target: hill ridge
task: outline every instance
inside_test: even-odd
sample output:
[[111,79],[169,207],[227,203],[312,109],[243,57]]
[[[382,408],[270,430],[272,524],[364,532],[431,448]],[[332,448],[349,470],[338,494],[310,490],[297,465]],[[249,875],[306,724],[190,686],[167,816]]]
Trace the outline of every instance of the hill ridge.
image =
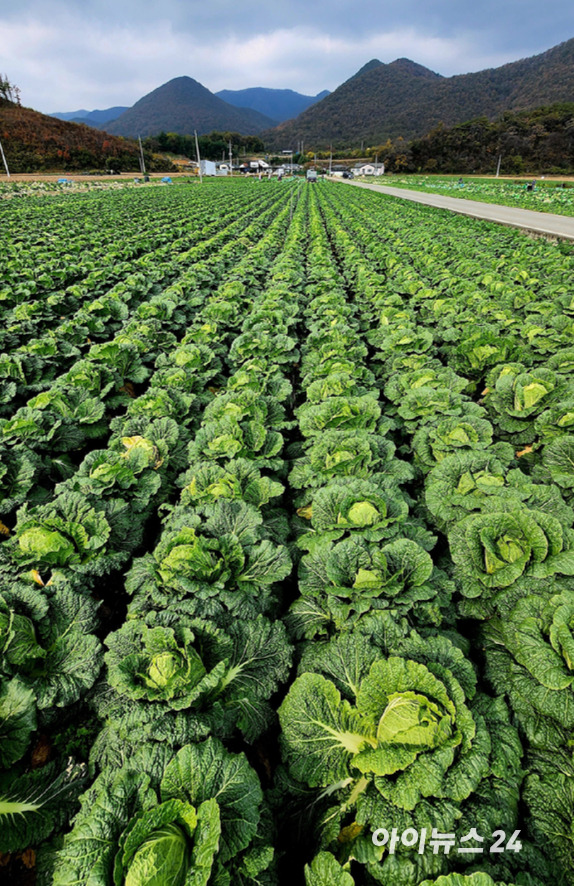
[[163,131],[170,131],[185,135],[193,134],[195,129],[199,135],[215,130],[230,130],[245,134],[255,134],[270,126],[273,122],[270,118],[248,108],[237,108],[220,99],[194,78],[185,75],[172,79],[143,96],[130,108],[105,127],[107,132],[118,135],[133,137],[155,135]]
[[389,139],[422,137],[441,122],[448,127],[482,115],[492,120],[505,111],[520,110],[571,100],[574,95],[574,37],[536,55],[477,72],[444,77],[408,59],[399,59],[387,64],[367,64],[319,103],[309,108],[293,121],[289,121],[261,134],[267,146],[272,149],[302,141],[316,149],[326,148],[331,144],[336,148],[383,144]]
[[314,96],[306,95],[290,89],[275,89],[264,87],[251,87],[241,90],[220,90],[216,95],[236,107],[250,108],[264,114],[279,123],[297,116],[303,111],[329,94],[327,89]]

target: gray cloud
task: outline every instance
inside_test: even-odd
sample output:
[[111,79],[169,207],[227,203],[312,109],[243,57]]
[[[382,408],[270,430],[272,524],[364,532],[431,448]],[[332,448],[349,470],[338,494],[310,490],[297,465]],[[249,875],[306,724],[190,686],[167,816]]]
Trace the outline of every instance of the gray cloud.
[[21,89],[24,103],[45,112],[130,104],[147,92],[174,77],[187,73],[214,91],[223,88],[242,88],[256,85],[291,88],[311,94],[338,86],[373,56],[387,62],[404,55],[448,76],[494,66],[542,51],[574,35],[574,8],[563,0],[554,3],[547,17],[534,0],[489,0],[467,5],[455,0],[402,0],[364,0],[359,5],[345,0],[334,0],[326,7],[301,0],[250,7],[232,0],[139,2],[130,0],[84,0],[80,5],[70,0],[22,0],[16,5],[0,0],[0,66]]

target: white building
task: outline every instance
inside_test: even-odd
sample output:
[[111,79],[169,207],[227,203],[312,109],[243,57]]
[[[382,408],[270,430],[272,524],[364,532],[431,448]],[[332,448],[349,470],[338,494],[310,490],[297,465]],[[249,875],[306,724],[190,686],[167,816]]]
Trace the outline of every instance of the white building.
[[216,165],[214,161],[206,160],[201,160],[200,163],[201,171],[202,175],[209,176],[215,176],[217,173],[216,169]]
[[357,164],[352,170],[354,176],[368,176],[373,175],[375,176],[384,175],[385,167],[384,163],[367,162],[365,163]]

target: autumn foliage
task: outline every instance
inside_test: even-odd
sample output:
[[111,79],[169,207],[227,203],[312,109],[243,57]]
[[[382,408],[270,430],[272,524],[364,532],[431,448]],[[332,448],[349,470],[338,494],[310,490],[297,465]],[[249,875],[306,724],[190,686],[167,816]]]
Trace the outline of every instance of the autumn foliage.
[[[43,171],[75,171],[96,169],[139,172],[138,147],[136,143],[83,125],[61,121],[28,108],[23,107],[0,97],[0,137],[11,173],[21,173]],[[145,153],[146,166],[149,170],[169,168],[170,163],[153,157],[152,153]]]

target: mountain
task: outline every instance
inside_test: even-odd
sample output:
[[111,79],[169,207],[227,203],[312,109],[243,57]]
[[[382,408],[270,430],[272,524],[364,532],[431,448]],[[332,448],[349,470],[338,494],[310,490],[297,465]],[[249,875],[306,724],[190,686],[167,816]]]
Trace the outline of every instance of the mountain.
[[49,116],[65,121],[69,122],[78,119],[84,119],[89,116],[91,112],[85,109],[79,109],[81,110],[70,112],[54,112],[49,114]]
[[302,139],[309,148],[326,148],[331,144],[336,148],[376,145],[400,136],[409,139],[422,136],[440,123],[450,126],[482,115],[492,120],[509,110],[523,110],[556,102],[572,101],[574,97],[574,38],[539,55],[475,73],[443,77],[410,60],[401,58],[389,64],[370,62],[319,103],[309,108],[293,121],[288,121],[262,135],[268,148],[286,148]]
[[[0,98],[0,129],[4,151],[11,173],[47,171],[84,171],[94,169],[112,169],[116,171],[139,171],[139,149],[137,143],[132,143],[87,126],[60,120]],[[171,164],[147,153],[146,162],[148,170],[163,169],[168,170]]]
[[171,80],[146,95],[112,122],[106,125],[106,131],[118,135],[134,137],[154,135],[163,131],[181,134],[192,134],[195,129],[200,135],[214,130],[235,131],[244,134],[255,134],[269,127],[273,120],[249,108],[236,108],[215,95],[194,79],[184,76]]
[[376,59],[372,59],[360,68],[350,79],[354,79],[359,77],[370,70],[383,64],[380,60]]
[[222,90],[214,94],[223,100],[236,107],[249,108],[264,114],[278,123],[297,116],[309,107],[329,95],[329,91],[325,90],[314,96],[305,95],[289,89],[274,89],[259,87],[240,90]]
[[65,121],[81,123],[98,128],[120,116],[124,111],[128,110],[128,106],[116,106],[108,109],[90,111],[83,109],[72,112],[54,112],[48,116]]

